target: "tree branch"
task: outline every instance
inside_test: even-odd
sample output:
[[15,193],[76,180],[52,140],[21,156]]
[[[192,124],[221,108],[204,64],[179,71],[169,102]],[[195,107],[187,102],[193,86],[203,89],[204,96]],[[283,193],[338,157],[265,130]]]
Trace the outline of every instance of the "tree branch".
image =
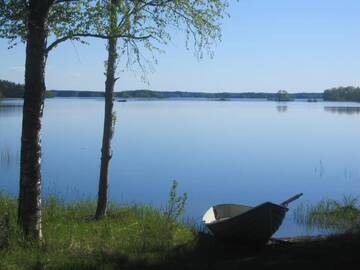
[[56,4],[61,3],[76,2],[79,0],[56,0],[54,3]]
[[104,39],[117,38],[125,38],[135,40],[141,40],[148,39],[152,37],[152,35],[141,36],[137,36],[130,34],[109,35],[87,33],[80,33],[76,34],[73,34],[68,36],[62,37],[56,40],[49,45],[46,50],[46,53],[48,53],[58,45],[61,43],[71,39],[81,38],[82,37],[87,38],[87,37]]

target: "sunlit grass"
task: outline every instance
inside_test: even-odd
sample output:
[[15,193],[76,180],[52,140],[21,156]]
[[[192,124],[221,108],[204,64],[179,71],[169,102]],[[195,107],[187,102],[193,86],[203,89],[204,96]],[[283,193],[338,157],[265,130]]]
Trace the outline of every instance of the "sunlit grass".
[[195,233],[189,226],[179,223],[169,217],[168,213],[162,211],[146,205],[127,205],[109,204],[108,216],[100,220],[93,219],[96,207],[94,201],[83,201],[69,204],[54,197],[48,198],[43,205],[43,229],[44,239],[41,245],[24,241],[23,236],[16,223],[17,217],[17,199],[0,193],[0,269],[96,269],[101,265],[102,269],[117,269],[121,265],[155,263],[165,261],[169,251],[186,243],[191,243],[195,238]]
[[359,200],[357,197],[349,196],[344,196],[341,201],[330,199],[325,199],[316,204],[306,205],[302,204],[295,210],[294,217],[296,223],[303,225],[310,231],[317,230],[326,233],[339,233],[358,232],[360,228],[360,213]]

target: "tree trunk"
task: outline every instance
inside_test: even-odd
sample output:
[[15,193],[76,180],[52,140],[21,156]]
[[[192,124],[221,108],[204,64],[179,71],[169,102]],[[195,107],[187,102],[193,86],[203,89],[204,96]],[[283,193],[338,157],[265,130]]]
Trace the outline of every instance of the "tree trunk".
[[25,86],[23,112],[21,147],[20,180],[19,194],[18,221],[21,226],[26,237],[36,240],[41,240],[42,236],[41,223],[41,173],[40,169],[41,159],[41,142],[40,135],[45,89],[45,82],[44,78],[45,74],[46,53],[47,31],[47,18],[49,9],[48,5],[39,0],[34,0],[29,2],[28,13],[28,29],[26,49],[25,80]]
[[[108,55],[106,75],[105,90],[105,109],[104,120],[103,135],[101,157],[101,164],[99,181],[98,196],[97,206],[95,218],[99,219],[106,215],[107,210],[108,198],[108,178],[109,164],[111,157],[111,141],[113,133],[113,102],[114,96],[115,76],[117,56],[117,38],[108,38]],[[111,11],[110,28],[117,25],[116,16],[116,11],[112,6]],[[111,0],[112,4],[114,4],[116,0]]]

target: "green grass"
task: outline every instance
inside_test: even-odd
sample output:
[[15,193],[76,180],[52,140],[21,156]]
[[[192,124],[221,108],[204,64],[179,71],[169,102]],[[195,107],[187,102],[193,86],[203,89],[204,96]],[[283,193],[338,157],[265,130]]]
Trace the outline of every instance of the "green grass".
[[[0,251],[0,269],[118,269],[119,266],[128,267],[132,265],[157,264],[167,261],[169,252],[185,244],[190,243],[195,240],[195,232],[188,226],[171,221],[166,214],[159,210],[149,206],[141,205],[124,205],[110,204],[107,218],[99,220],[92,219],[95,209],[95,203],[91,201],[85,201],[67,204],[53,197],[45,201],[43,205],[43,233],[44,239],[41,245],[24,241],[21,233],[16,223],[17,200],[0,193],[0,227],[6,227],[6,238]],[[7,215],[8,222],[3,218]]]
[[358,198],[350,196],[346,196],[340,201],[329,199],[322,199],[318,204],[301,205],[295,210],[294,215],[295,222],[304,226],[310,231],[315,229],[327,233],[340,233],[359,232],[360,226],[360,207]]
[[[176,195],[176,182],[174,182],[169,195],[169,201],[164,211],[145,205],[126,205],[110,204],[107,217],[94,221],[95,201],[86,201],[67,203],[55,197],[51,197],[43,202],[43,241],[40,245],[25,240],[17,224],[17,202],[16,198],[0,193],[0,270],[37,269],[65,270],[70,269],[84,270],[97,269],[111,270],[116,269],[246,269],[253,265],[294,265],[302,264],[317,265],[352,262],[359,259],[357,254],[360,244],[360,233],[352,234],[319,240],[302,240],[289,244],[273,244],[265,247],[243,246],[236,242],[232,243],[218,241],[210,235],[198,232],[194,227],[180,222],[175,222],[183,211],[187,195]],[[323,200],[319,204],[300,207],[297,212],[298,222],[314,228],[342,231],[355,228],[359,223],[359,211],[357,199],[346,197],[343,201]]]

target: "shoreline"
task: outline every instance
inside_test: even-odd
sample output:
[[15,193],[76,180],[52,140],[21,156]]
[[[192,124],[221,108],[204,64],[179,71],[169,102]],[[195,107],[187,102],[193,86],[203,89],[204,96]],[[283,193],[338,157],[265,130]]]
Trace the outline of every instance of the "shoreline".
[[343,269],[344,265],[351,265],[355,262],[360,262],[358,251],[360,247],[360,234],[345,234],[272,238],[266,245],[262,246],[241,245],[236,242],[220,242],[211,235],[199,232],[195,228],[185,224],[169,222],[160,210],[144,205],[110,206],[108,216],[101,220],[97,221],[91,218],[95,210],[95,202],[81,202],[70,204],[64,204],[53,198],[44,203],[43,213],[44,239],[41,245],[26,244],[17,228],[16,219],[16,199],[9,197],[0,197],[0,258],[0,269],[75,269],[79,270],[92,269],[208,269],[252,269],[256,267],[274,267],[323,266],[331,265],[333,269]]

